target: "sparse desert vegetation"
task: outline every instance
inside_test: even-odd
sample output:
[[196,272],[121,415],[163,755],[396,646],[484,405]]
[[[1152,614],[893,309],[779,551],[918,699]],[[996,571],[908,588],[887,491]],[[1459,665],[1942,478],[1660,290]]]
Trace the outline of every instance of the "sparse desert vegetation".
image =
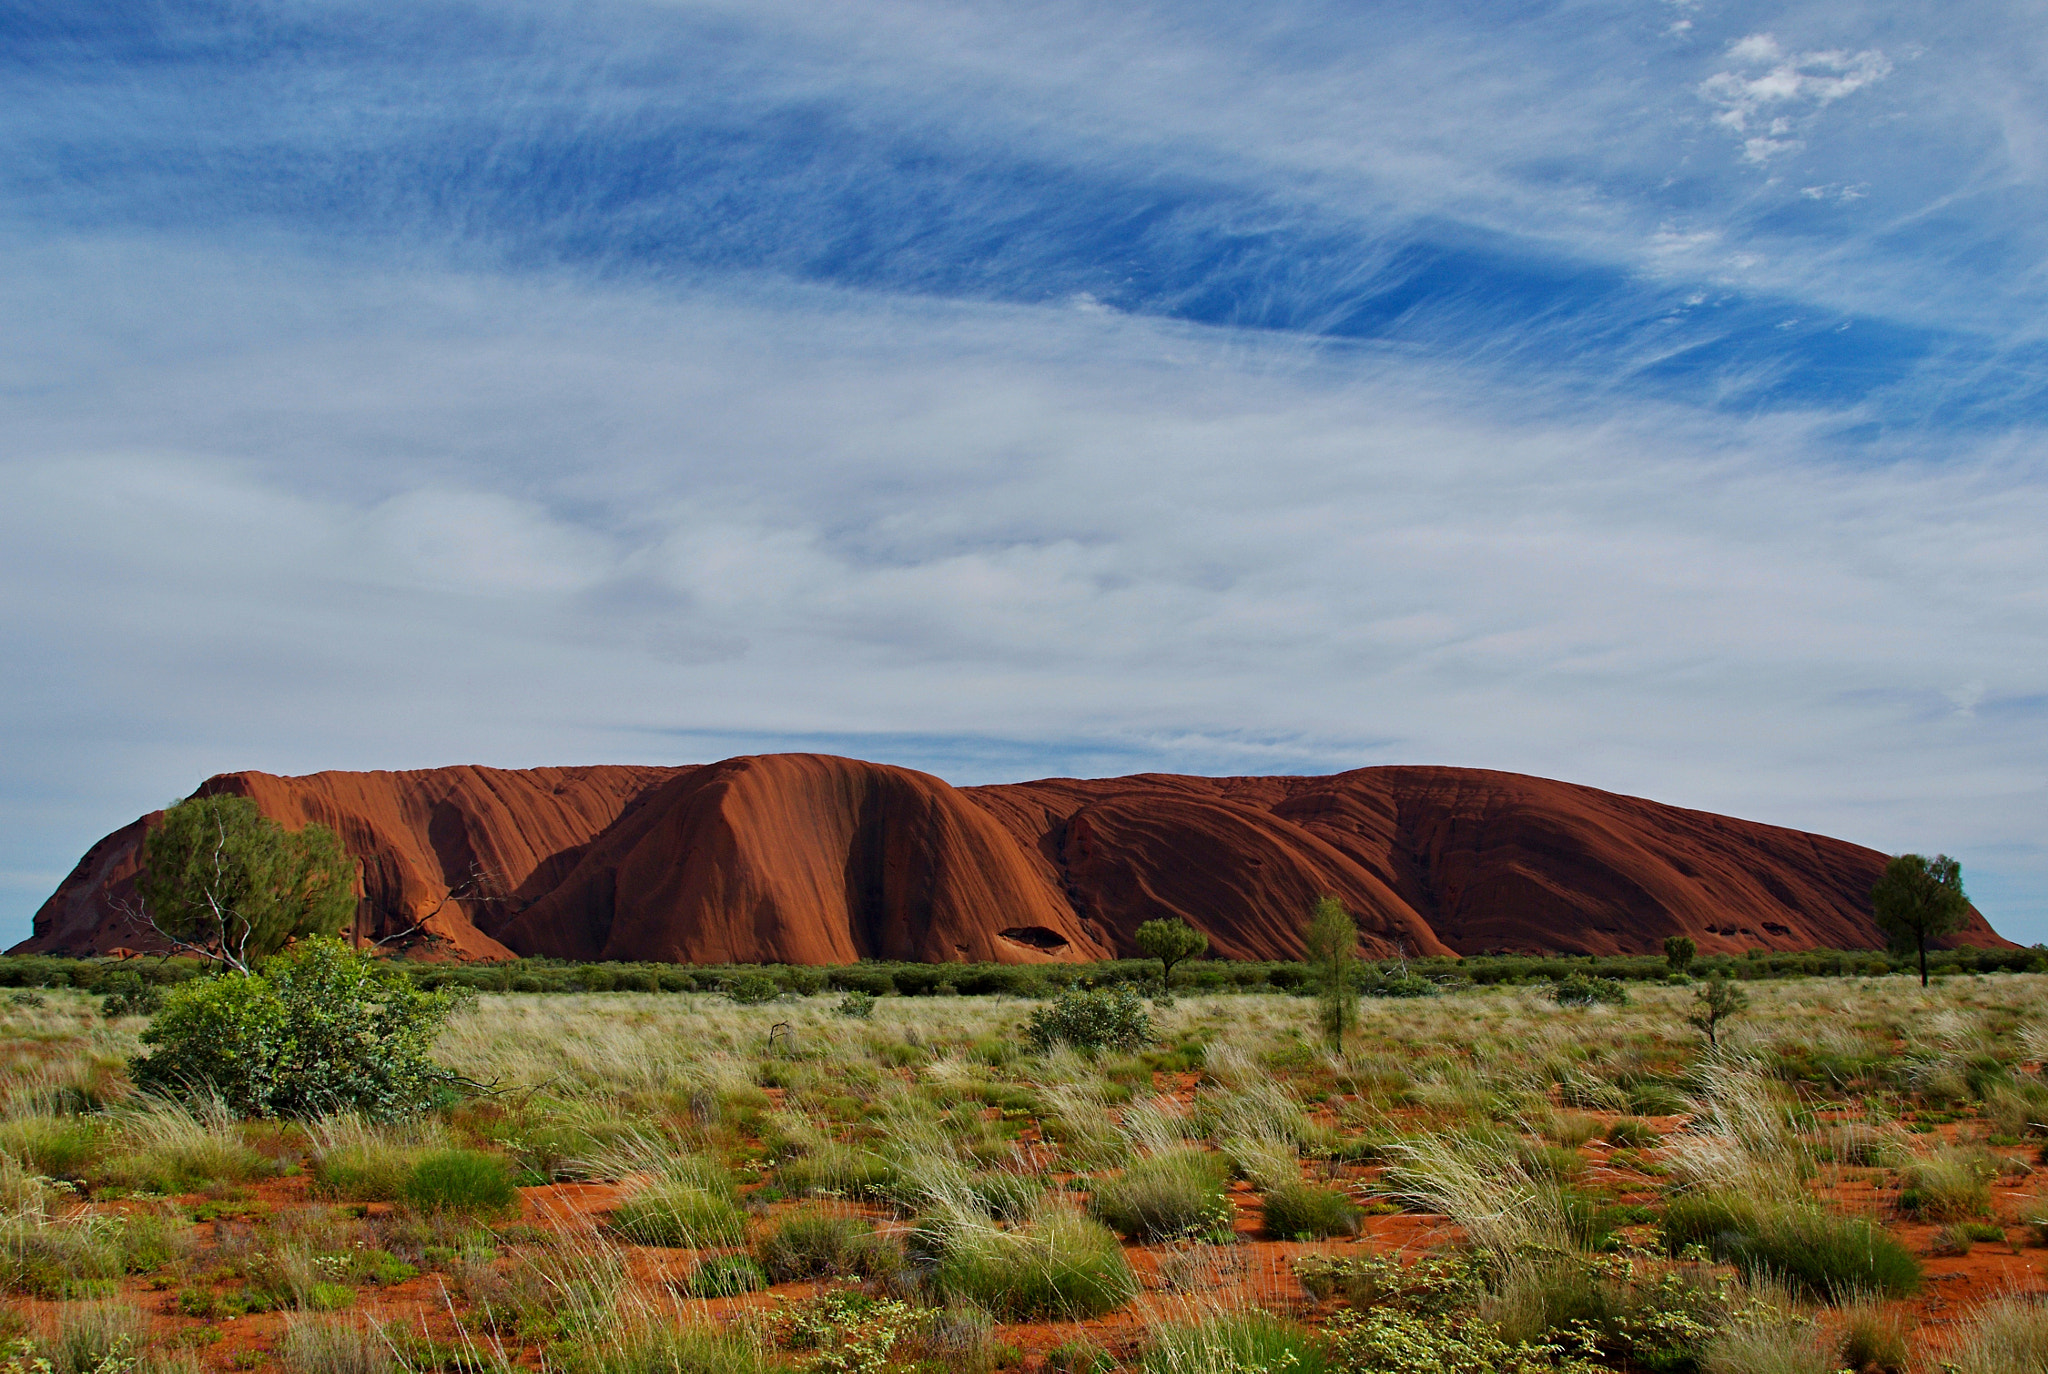
[[[442,1077],[408,1082],[406,1111],[378,1092],[321,1116],[244,1117],[195,1085],[130,1074],[149,1018],[110,993],[50,987],[0,1001],[0,1276],[15,1367],[59,1374],[181,1374],[280,1367],[294,1374],[414,1374],[544,1368],[584,1374],[773,1370],[1494,1371],[2039,1370],[2047,1203],[2037,1169],[2048,1133],[2048,975],[1749,980],[1744,1007],[1696,1028],[1699,984],[1678,973],[1629,981],[1625,998],[1553,996],[1561,977],[1510,985],[1432,982],[1432,996],[1351,996],[1339,1028],[1326,989],[1215,991],[1215,964],[1176,971],[1176,999],[1047,987],[1065,997],[903,995],[818,976],[801,992],[777,974],[728,992],[462,993],[431,1050]],[[1358,987],[1420,975],[1364,969]]]

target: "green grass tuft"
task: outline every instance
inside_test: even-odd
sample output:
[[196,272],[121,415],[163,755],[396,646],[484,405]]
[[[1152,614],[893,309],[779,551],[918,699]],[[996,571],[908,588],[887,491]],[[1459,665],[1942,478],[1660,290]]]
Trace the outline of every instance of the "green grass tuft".
[[475,1216],[513,1215],[518,1211],[519,1199],[508,1162],[499,1156],[472,1150],[455,1149],[432,1152],[420,1158],[405,1182],[402,1200],[421,1212],[445,1212]]

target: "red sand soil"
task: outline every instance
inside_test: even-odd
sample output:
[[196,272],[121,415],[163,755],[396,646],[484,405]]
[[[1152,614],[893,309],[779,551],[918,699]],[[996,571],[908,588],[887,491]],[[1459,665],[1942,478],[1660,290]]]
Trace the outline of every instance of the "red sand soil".
[[[1704,952],[1881,947],[1867,898],[1887,856],[1846,842],[1516,774],[1436,767],[1377,767],[1324,777],[1218,778],[1160,775],[955,788],[928,774],[828,755],[767,755],[686,768],[618,767],[215,776],[199,792],[246,795],[289,828],[317,820],[335,829],[362,865],[358,934],[381,940],[425,921],[413,953],[468,960],[526,955],[639,961],[845,963],[859,958],[1026,962],[1131,956],[1140,922],[1177,915],[1208,934],[1217,955],[1248,960],[1300,957],[1299,915],[1318,894],[1337,894],[1358,916],[1373,956],[1513,949],[1601,954],[1655,952],[1668,935],[1690,935]],[[149,815],[96,843],[35,917],[33,935],[15,951],[85,954],[160,947],[128,910]],[[1950,943],[2007,947],[1976,912]]]
[[[1101,1319],[1005,1325],[998,1338],[1025,1353],[1025,1370],[1041,1369],[1044,1353],[1070,1341],[1085,1340],[1125,1360],[1141,1352],[1149,1330],[1194,1310],[1255,1306],[1316,1321],[1332,1309],[1309,1300],[1289,1268],[1303,1255],[1365,1253],[1413,1257],[1458,1242],[1460,1233],[1441,1216],[1402,1213],[1368,1216],[1363,1234],[1354,1240],[1301,1243],[1268,1239],[1260,1232],[1257,1197],[1246,1183],[1232,1186],[1236,1243],[1228,1246],[1128,1245],[1125,1250],[1145,1290],[1133,1303]],[[1816,1181],[1816,1189],[1834,1208],[1871,1213],[1924,1261],[1928,1280],[1923,1294],[1894,1304],[1920,1353],[1941,1354],[1960,1319],[1980,1303],[2013,1294],[2048,1292],[2048,1250],[1979,1243],[1964,1257],[1930,1254],[1936,1226],[1899,1218],[1882,1171],[1843,1167]],[[171,1296],[141,1278],[126,1281],[122,1296],[152,1316],[160,1340],[192,1343],[205,1367],[226,1371],[268,1363],[290,1318],[279,1312],[209,1322],[180,1315]],[[438,1276],[429,1273],[398,1285],[357,1289],[357,1311],[441,1342],[462,1341],[449,1294]],[[522,1223],[557,1233],[593,1234],[603,1227],[608,1211],[634,1187],[629,1183],[562,1183],[522,1190]],[[635,1282],[672,1290],[700,1256],[694,1251],[626,1246],[622,1251]],[[731,1299],[682,1302],[685,1312],[714,1322],[812,1294],[828,1285],[803,1282]],[[247,1202],[278,1214],[294,1207],[323,1206],[307,1197],[307,1178],[295,1175],[252,1187]],[[1652,1182],[1606,1168],[1610,1147],[1597,1141],[1583,1148],[1595,1180],[1631,1201],[1654,1196]],[[2008,1222],[2042,1194],[2048,1169],[1995,1186],[1997,1213]],[[1200,1075],[1161,1073],[1155,1090],[1174,1100],[1190,1100]],[[1358,1192],[1370,1192],[1378,1167],[1345,1166],[1338,1181]],[[56,1305],[32,1300],[16,1304],[35,1328],[54,1325]],[[879,1206],[842,1204],[889,1230],[905,1225]],[[795,1207],[817,1204],[777,1203],[764,1210],[767,1221]],[[1666,1134],[1682,1129],[1687,1118],[1652,1120]],[[196,1223],[193,1230],[203,1241],[219,1223]],[[526,1350],[519,1362],[538,1367],[538,1351]],[[117,1211],[139,1204],[97,1204],[94,1210]],[[517,1262],[509,1249],[501,1251],[500,1268]],[[1605,1125],[1614,1114],[1587,1112]]]

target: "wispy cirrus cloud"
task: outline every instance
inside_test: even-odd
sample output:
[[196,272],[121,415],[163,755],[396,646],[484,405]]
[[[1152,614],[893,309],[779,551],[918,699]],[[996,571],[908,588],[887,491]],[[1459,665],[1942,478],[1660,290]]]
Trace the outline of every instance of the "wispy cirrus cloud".
[[2048,64],[2015,13],[1918,14],[1756,4],[1463,11],[1292,2],[1260,13],[1198,2],[1118,9],[1051,3],[720,4],[324,3],[266,8],[186,1],[0,11],[0,316],[18,325],[0,351],[5,627],[23,665],[6,683],[0,871],[48,875],[107,827],[215,770],[668,757],[835,743],[974,780],[1062,771],[1311,769],[1406,758],[1528,769],[1897,846],[1949,847],[1983,869],[2015,931],[2048,918],[2048,860],[2023,823],[2040,791],[2042,426],[2048,407],[2038,100]]

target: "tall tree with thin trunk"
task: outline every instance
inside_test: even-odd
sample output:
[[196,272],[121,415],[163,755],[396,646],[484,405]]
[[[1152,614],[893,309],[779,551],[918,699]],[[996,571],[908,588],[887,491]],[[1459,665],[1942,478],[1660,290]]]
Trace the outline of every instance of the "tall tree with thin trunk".
[[1341,902],[1333,896],[1323,896],[1313,904],[1304,936],[1310,970],[1317,983],[1322,1029],[1333,1048],[1340,1048],[1354,1018],[1357,993],[1356,959],[1358,935],[1355,920]]
[[1875,921],[1896,953],[1917,955],[1922,987],[1928,986],[1927,945],[1960,928],[1970,907],[1963,887],[1959,862],[1941,854],[1930,860],[1919,854],[1905,854],[1892,858],[1872,892]]

